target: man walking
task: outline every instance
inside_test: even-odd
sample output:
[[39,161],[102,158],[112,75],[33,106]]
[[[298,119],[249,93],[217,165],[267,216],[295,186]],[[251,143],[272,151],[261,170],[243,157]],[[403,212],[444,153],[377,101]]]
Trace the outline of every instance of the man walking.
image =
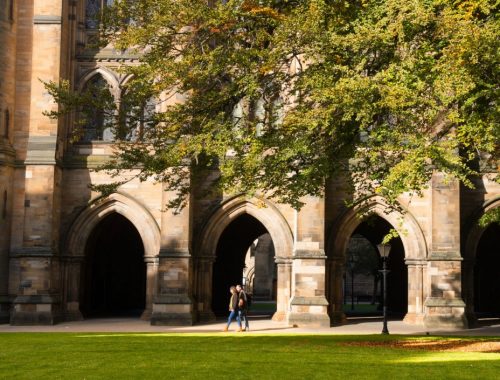
[[236,285],[236,290],[238,293],[238,311],[240,319],[243,323],[243,319],[244,319],[245,327],[245,331],[249,331],[249,325],[247,313],[248,311],[248,297],[246,293],[243,289],[241,285],[237,284],[239,285]]

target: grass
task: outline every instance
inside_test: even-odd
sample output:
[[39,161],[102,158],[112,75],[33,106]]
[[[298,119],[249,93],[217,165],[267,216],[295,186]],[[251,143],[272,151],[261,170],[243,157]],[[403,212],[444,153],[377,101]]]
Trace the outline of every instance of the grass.
[[344,312],[351,313],[377,313],[382,314],[382,310],[378,310],[378,304],[374,304],[374,305],[366,303],[355,303],[354,306],[354,310],[351,309],[351,305],[352,304],[348,303],[343,305],[343,308]]
[[[7,379],[205,379],[330,379],[340,378],[369,379],[445,379],[464,379],[468,378],[487,379],[497,378],[500,371],[500,353],[446,352],[404,349],[400,347],[370,346],[358,345],[362,342],[372,341],[416,339],[402,336],[364,336],[231,334],[142,334],[34,333],[0,334],[0,378]],[[476,342],[477,338],[464,338]],[[440,338],[448,341],[454,338]]]

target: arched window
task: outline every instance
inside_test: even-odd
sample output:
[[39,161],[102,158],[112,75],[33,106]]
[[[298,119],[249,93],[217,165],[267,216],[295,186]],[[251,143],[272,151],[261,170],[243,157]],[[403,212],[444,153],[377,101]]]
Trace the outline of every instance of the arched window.
[[112,104],[114,100],[111,94],[108,82],[99,74],[95,74],[86,84],[83,91],[86,106],[82,108],[81,119],[83,126],[83,132],[81,140],[86,142],[96,140],[109,141],[113,140],[112,126],[113,116],[113,111]]
[[133,141],[142,140],[144,139],[148,128],[154,125],[155,119],[156,107],[158,103],[154,97],[151,97],[146,100],[131,97],[126,93],[124,93],[121,100],[121,121],[117,137],[123,140]]
[[99,19],[101,14],[101,10],[106,6],[109,6],[113,4],[113,0],[86,0],[85,17],[85,25],[87,29],[96,29],[99,25]]

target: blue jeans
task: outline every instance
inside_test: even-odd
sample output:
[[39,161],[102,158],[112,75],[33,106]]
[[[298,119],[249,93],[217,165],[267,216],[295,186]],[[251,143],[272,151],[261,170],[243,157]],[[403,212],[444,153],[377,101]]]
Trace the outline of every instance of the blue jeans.
[[241,321],[239,313],[235,310],[232,310],[229,315],[227,323],[227,327],[228,329],[231,323],[234,318],[235,316],[239,327],[241,328]]

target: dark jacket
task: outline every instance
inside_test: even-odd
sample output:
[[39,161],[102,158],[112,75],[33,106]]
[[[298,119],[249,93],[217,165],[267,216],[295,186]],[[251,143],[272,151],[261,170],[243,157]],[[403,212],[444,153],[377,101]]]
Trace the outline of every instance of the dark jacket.
[[229,310],[237,310],[238,308],[238,299],[239,301],[238,293],[235,293],[231,295],[229,306]]
[[[238,304],[239,309],[244,310],[248,309],[247,296],[244,290],[241,290],[238,294]],[[242,300],[242,302],[239,301]]]

